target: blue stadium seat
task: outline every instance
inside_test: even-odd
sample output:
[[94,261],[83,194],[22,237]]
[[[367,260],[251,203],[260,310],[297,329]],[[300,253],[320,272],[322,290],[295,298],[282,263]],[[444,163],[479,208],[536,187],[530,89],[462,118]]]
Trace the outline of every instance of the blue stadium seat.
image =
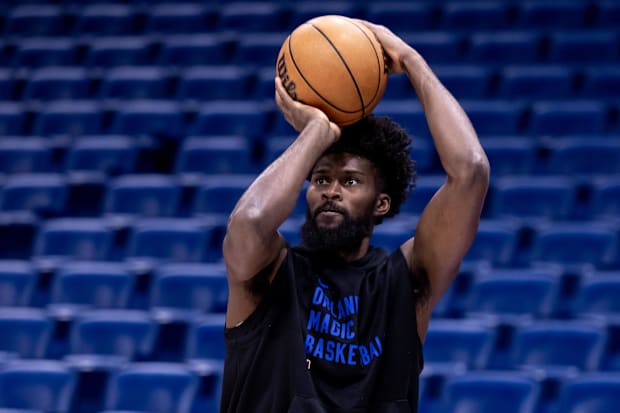
[[0,71],[0,101],[7,101],[13,99],[15,95],[16,89],[16,84],[13,74],[10,70],[2,68]]
[[522,176],[497,178],[493,184],[493,193],[491,201],[490,215],[494,218],[513,218],[565,220],[571,217],[575,210],[577,199],[577,182],[565,176],[541,177]]
[[602,324],[596,323],[592,320],[583,321],[579,320],[541,320],[528,322],[516,328],[512,350],[512,364],[516,367],[535,367],[544,369],[563,368],[573,367],[582,370],[594,370],[598,369],[605,351],[606,339],[606,331]]
[[435,319],[429,326],[428,332],[425,341],[425,349],[424,354],[425,362],[436,363],[460,363],[470,369],[482,369],[486,368],[495,344],[497,333],[495,325],[492,321],[483,319]]
[[28,100],[40,100],[44,101],[70,99],[86,99],[90,97],[91,87],[91,81],[90,76],[84,68],[76,67],[47,67],[36,70],[32,73],[24,90],[23,99]]
[[291,9],[291,15],[289,21],[289,27],[295,27],[315,17],[332,14],[343,15],[351,17],[359,17],[362,11],[359,5],[355,2],[343,0],[338,0],[327,2],[319,2],[307,0],[303,0],[296,3]]
[[[245,98],[250,94],[251,82],[252,81],[251,72],[242,67],[232,65],[228,66],[221,65],[219,66],[211,65],[213,66],[201,66],[191,67],[182,72],[180,76],[179,85],[176,95],[178,99],[185,101],[200,101],[224,99],[241,99]],[[271,73],[272,93],[273,91],[273,80],[275,76],[275,70],[271,67]]]
[[[411,136],[430,141],[430,134],[423,109],[418,101],[409,99],[401,100],[403,99],[388,100],[386,99],[379,102],[373,113],[378,116],[388,116],[391,118],[407,131]],[[285,134],[291,134],[292,129],[289,125]],[[281,115],[282,122],[285,122]]]
[[44,173],[40,174],[18,174],[10,176],[6,181],[0,193],[0,209],[6,211],[30,211],[38,214],[47,215],[58,215],[64,210],[67,197],[68,186],[66,178],[63,175],[51,173],[47,174]]
[[515,261],[518,250],[518,244],[520,236],[520,226],[512,221],[502,220],[493,220],[487,219],[480,222],[478,231],[471,247],[463,259],[466,261],[478,261],[482,260],[499,265],[511,265]]
[[511,65],[502,69],[499,89],[498,93],[500,97],[510,99],[564,99],[572,97],[575,93],[576,79],[576,74],[573,68],[556,65]]
[[185,35],[169,35],[162,39],[161,51],[159,57],[158,62],[163,65],[184,68],[190,66],[221,65],[229,62],[232,51],[233,39],[229,34],[225,33],[216,32],[214,33],[208,33]]
[[254,68],[269,67],[273,67],[275,77],[275,69],[278,53],[282,45],[286,38],[286,34],[278,33],[260,33],[247,33],[241,34],[237,37],[235,52],[233,58],[233,62],[241,66]]
[[51,341],[54,328],[54,321],[42,310],[35,308],[17,308],[5,307],[0,314],[0,351],[18,356],[22,358],[45,358]]
[[558,410],[564,413],[577,413],[581,412],[596,413],[611,413],[620,410],[620,398],[617,397],[620,392],[620,374],[607,372],[605,373],[589,373],[577,376],[570,379],[563,383],[559,399]]
[[[478,99],[485,98],[488,94],[490,89],[492,72],[490,68],[478,65],[452,65],[435,66],[434,71],[441,81],[452,94],[458,99]],[[408,86],[409,91],[412,86]]]
[[469,116],[476,131],[480,136],[485,136],[490,135],[494,136],[503,135],[513,136],[521,131],[522,126],[521,123],[525,108],[523,104],[519,102],[509,101],[472,100],[467,101],[462,101],[462,106]]
[[620,93],[620,68],[612,65],[608,66],[599,65],[595,65],[584,69],[584,81],[582,93],[585,97],[597,99],[604,98],[616,98]]
[[103,36],[110,35],[126,35],[133,34],[136,30],[135,14],[131,6],[118,4],[91,4],[85,6],[76,19],[76,34],[83,35]]
[[199,220],[176,218],[154,218],[140,221],[133,226],[129,241],[127,258],[161,261],[184,262],[200,262],[205,258],[213,231],[213,227]]
[[64,218],[46,221],[39,230],[35,244],[34,255],[39,256],[64,257],[79,260],[107,260],[112,249],[114,235],[108,221],[95,218]]
[[620,315],[620,303],[617,298],[620,293],[620,271],[591,271],[586,278],[584,277],[574,300],[573,313],[574,316],[579,316],[596,314],[601,315]]
[[273,161],[282,154],[295,139],[295,135],[284,135],[282,136],[274,136],[266,138],[264,144],[264,149],[265,153],[263,158],[265,167],[266,166]]
[[590,205],[589,216],[595,219],[617,219],[620,215],[620,179],[616,178],[601,178],[593,181],[591,188],[592,189],[592,193]]
[[301,245],[301,236],[300,229],[303,222],[300,218],[296,217],[291,217],[282,224],[278,230],[280,233],[289,244],[290,245]]
[[241,196],[249,186],[255,177],[251,175],[221,175],[204,178],[196,194],[193,210],[194,214],[230,214]]
[[495,177],[510,176],[520,176],[534,174],[537,172],[538,160],[538,151],[537,144],[530,139],[519,136],[512,137],[509,136],[505,137],[484,137],[482,143],[492,168],[492,175]]
[[8,260],[2,260],[0,263],[0,307],[7,307],[29,306],[37,283],[38,275],[35,269],[30,262],[26,261]]
[[22,135],[24,132],[24,128],[26,125],[26,118],[24,109],[21,104],[14,102],[0,102],[0,133],[4,136]]
[[168,35],[171,34],[191,34],[212,31],[213,17],[208,13],[206,8],[199,4],[187,3],[161,3],[153,6],[148,12],[146,24],[146,32],[153,34],[155,33]]
[[33,36],[56,36],[66,34],[67,28],[66,16],[63,15],[60,7],[53,5],[46,4],[34,5],[25,4],[15,6],[11,9],[6,17],[4,32],[6,36],[14,36],[18,37]]
[[116,37],[93,38],[89,41],[85,59],[85,66],[97,68],[105,68],[117,66],[125,66],[148,65],[153,59],[151,53],[152,39],[147,37],[133,36],[118,36]]
[[167,74],[159,67],[137,67],[125,66],[110,69],[107,73],[103,80],[101,90],[101,98],[106,99],[162,99],[167,97],[169,86],[169,79]]
[[590,138],[584,137],[585,138],[564,139],[554,142],[550,146],[550,151],[547,168],[550,173],[566,175],[580,177],[578,176],[612,175],[620,173],[620,142],[609,139],[602,138],[598,139],[595,137]]
[[77,388],[78,380],[77,373],[60,361],[50,360],[15,360],[0,370],[0,406],[16,409],[29,409],[48,412],[67,413],[71,411],[71,405]]
[[239,135],[251,138],[262,136],[267,126],[267,114],[260,103],[253,101],[242,101],[227,100],[225,101],[214,101],[206,103],[200,107],[194,121],[190,126],[189,134],[194,135],[214,136],[221,135]]
[[78,315],[71,325],[70,340],[70,354],[74,355],[95,356],[118,356],[130,360],[142,360],[152,357],[158,335],[159,327],[148,312],[137,310],[119,310],[102,309],[84,312]]
[[415,45],[416,49],[424,56],[426,60],[432,63],[461,63],[465,53],[464,41],[461,34],[450,31],[427,31],[417,32],[412,29],[412,31],[406,31],[399,35],[409,44]]
[[83,137],[75,141],[69,149],[67,156],[66,170],[70,172],[73,171],[100,171],[107,175],[119,175],[134,172],[137,164],[138,150],[135,139],[127,136],[115,136],[108,135],[104,136],[97,136]]
[[228,296],[228,287],[225,267],[221,264],[167,264],[156,269],[151,289],[150,308],[163,308],[181,310],[188,310],[202,314],[213,313],[225,313]]
[[516,24],[523,27],[543,29],[552,28],[583,28],[587,23],[586,3],[567,0],[548,2],[538,0],[530,1],[519,3]]
[[529,128],[529,132],[534,135],[564,135],[597,134],[604,132],[606,127],[608,109],[604,103],[596,101],[565,101],[561,102],[537,102],[532,105],[531,122]]
[[71,38],[57,38],[39,37],[37,38],[28,38],[19,41],[15,55],[14,62],[14,67],[23,67],[36,68],[46,66],[71,66],[77,64],[77,51],[76,40]]
[[217,29],[221,31],[233,30],[239,32],[255,32],[278,31],[286,29],[286,21],[285,8],[278,2],[251,2],[233,2],[223,5],[219,10],[218,24]]
[[369,3],[366,9],[366,18],[373,23],[378,24],[385,25],[393,30],[399,32],[413,29],[418,30],[426,30],[434,28],[437,20],[435,10],[430,3],[384,2],[386,3]]
[[520,269],[494,268],[489,268],[478,273],[474,278],[465,300],[465,314],[484,314],[506,316],[526,316],[536,318],[547,318],[553,316],[559,298],[560,288],[560,274],[557,269],[547,268],[524,268]]
[[429,175],[425,176],[421,176],[417,178],[415,187],[403,204],[401,206],[401,212],[420,215],[432,197],[445,182],[445,176],[435,175]]
[[126,308],[129,304],[135,282],[135,278],[123,264],[111,262],[66,262],[55,272],[50,300],[52,304],[84,306],[99,308]]
[[85,100],[86,101],[68,100],[62,101],[53,101],[46,105],[36,116],[35,122],[33,126],[35,134],[40,136],[61,135],[71,136],[94,135],[103,132],[103,112],[99,104],[95,101]]
[[614,0],[601,0],[596,3],[598,13],[597,14],[597,19],[596,23],[598,27],[605,27],[614,28],[617,26],[617,22],[620,17],[620,5]]
[[488,2],[484,1],[466,2],[456,2],[452,1],[445,4],[442,8],[441,27],[448,30],[467,30],[502,29],[508,27],[510,22],[509,10],[506,3],[500,2]]
[[587,222],[573,223],[561,223],[557,222],[550,225],[542,225],[535,229],[531,249],[531,261],[538,262],[560,262],[568,264],[581,264],[588,263],[598,267],[613,264],[618,258],[618,236],[617,232],[607,224]]
[[177,138],[181,137],[185,129],[185,122],[183,114],[178,103],[172,101],[156,100],[137,100],[120,104],[114,118],[111,129],[113,133],[133,135],[149,135],[157,137],[162,137]]
[[26,139],[3,137],[0,141],[0,172],[8,174],[35,173],[50,172],[52,168],[52,150],[47,140],[38,138],[32,138]]
[[212,359],[224,361],[225,355],[225,346],[224,339],[225,317],[222,313],[217,315],[205,315],[194,320],[189,331],[185,356],[185,360],[202,359],[208,360]]
[[538,60],[542,41],[539,33],[528,31],[503,31],[495,33],[474,32],[470,38],[469,52],[468,54],[469,60],[475,63],[494,64],[532,63]]
[[226,136],[222,137],[189,137],[185,139],[178,154],[175,168],[177,173],[223,174],[238,173],[246,173],[257,172],[257,167],[253,165],[252,152],[252,147],[246,138],[239,136]]
[[611,63],[618,58],[618,48],[619,44],[615,31],[578,31],[572,30],[565,32],[557,32],[551,33],[549,48],[547,59],[552,62],[561,63],[579,63],[583,64],[592,63]]
[[109,182],[104,210],[107,214],[149,217],[175,216],[179,206],[181,192],[179,182],[173,177],[165,175],[146,174],[148,175],[123,175]]
[[131,364],[114,375],[111,379],[108,386],[105,403],[106,410],[121,410],[144,411],[155,413],[189,413],[197,393],[199,381],[197,375],[191,372],[188,366],[184,364],[168,363],[149,363],[144,362]]
[[500,411],[504,413],[527,413],[535,411],[540,395],[540,381],[530,374],[522,372],[487,370],[489,371],[469,372],[462,375],[449,378],[444,386],[443,409],[438,410],[442,413],[466,412],[487,413],[495,413]]
[[389,252],[391,252],[397,249],[405,242],[414,235],[414,229],[417,223],[419,217],[417,215],[407,214],[399,214],[396,221],[387,221],[376,227],[373,232],[371,240],[371,245],[383,248]]

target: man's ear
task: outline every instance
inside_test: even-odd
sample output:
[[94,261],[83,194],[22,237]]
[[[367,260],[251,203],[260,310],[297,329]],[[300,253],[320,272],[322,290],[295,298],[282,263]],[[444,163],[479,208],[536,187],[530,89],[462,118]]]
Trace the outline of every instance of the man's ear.
[[390,196],[384,193],[380,193],[377,198],[374,212],[376,216],[383,216],[389,212],[391,205],[391,200]]

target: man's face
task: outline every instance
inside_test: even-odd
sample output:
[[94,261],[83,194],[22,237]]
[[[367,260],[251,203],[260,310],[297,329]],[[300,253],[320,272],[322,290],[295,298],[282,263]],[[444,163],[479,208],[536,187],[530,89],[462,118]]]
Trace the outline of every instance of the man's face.
[[302,228],[302,240],[307,247],[317,250],[353,250],[359,247],[364,237],[369,236],[376,217],[375,208],[379,194],[375,168],[369,160],[348,153],[326,154],[316,164],[312,171],[306,196],[308,208],[306,221]]

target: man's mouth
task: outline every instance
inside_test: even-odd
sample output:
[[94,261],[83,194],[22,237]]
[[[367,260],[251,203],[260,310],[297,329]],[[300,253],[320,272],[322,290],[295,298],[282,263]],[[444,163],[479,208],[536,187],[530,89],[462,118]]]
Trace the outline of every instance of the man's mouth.
[[320,215],[328,216],[343,215],[345,214],[345,211],[340,208],[328,204],[320,207],[316,210],[315,214],[315,218]]

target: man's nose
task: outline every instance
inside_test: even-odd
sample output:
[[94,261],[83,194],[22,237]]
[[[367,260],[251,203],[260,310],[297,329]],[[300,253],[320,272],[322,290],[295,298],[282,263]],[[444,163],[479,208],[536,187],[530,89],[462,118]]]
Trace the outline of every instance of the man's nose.
[[324,199],[333,200],[335,199],[340,200],[341,198],[341,187],[339,183],[337,182],[332,182],[330,185],[325,188],[322,195]]

